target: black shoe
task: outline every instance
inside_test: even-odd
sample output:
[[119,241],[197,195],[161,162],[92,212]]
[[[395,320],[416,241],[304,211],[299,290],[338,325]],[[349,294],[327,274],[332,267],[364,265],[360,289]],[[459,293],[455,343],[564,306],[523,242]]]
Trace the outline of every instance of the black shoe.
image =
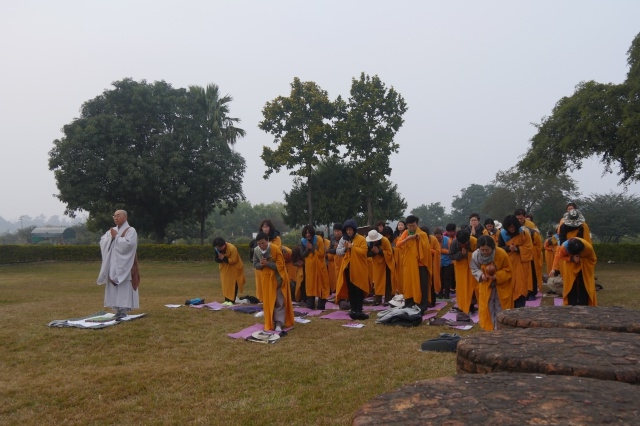
[[527,301],[535,301],[536,299],[536,298],[535,294],[531,293],[527,296]]
[[366,320],[369,319],[369,315],[363,312],[359,312],[358,315],[358,319],[362,320]]
[[349,317],[353,320],[357,320],[358,318],[358,313],[354,312],[355,311],[350,311],[349,313]]
[[473,313],[478,312],[478,308],[474,307],[476,306],[471,306],[469,310],[470,313]]

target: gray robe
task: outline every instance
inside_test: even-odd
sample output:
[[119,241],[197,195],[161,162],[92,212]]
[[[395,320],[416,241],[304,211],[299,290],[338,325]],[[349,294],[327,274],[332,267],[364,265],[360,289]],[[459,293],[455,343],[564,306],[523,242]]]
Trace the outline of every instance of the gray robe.
[[[131,272],[137,248],[137,234],[134,228],[129,226],[128,222],[125,222],[119,229],[116,237],[112,240],[110,230],[103,235],[100,241],[100,245],[102,256],[102,263],[99,276],[97,281],[98,285],[106,284],[105,290],[104,307],[121,308],[132,309],[139,308],[139,295],[138,291],[133,289],[131,279]],[[122,237],[122,233],[129,228],[124,237]]]

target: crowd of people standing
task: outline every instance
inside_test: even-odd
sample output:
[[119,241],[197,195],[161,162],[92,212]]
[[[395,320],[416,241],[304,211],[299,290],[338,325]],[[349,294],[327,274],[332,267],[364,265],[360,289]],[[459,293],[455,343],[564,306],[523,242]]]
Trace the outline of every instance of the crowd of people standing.
[[[326,235],[309,224],[302,228],[300,243],[291,248],[283,245],[279,233],[270,220],[262,220],[256,237],[250,246],[250,258],[255,270],[257,298],[264,304],[265,329],[278,331],[293,325],[293,301],[305,303],[308,308],[324,310],[331,294],[341,309],[349,310],[349,316],[356,321],[370,318],[363,310],[364,299],[372,295],[374,305],[414,309],[422,313],[435,305],[437,299],[450,299],[454,293],[458,310],[467,314],[479,311],[479,325],[486,330],[495,330],[497,314],[503,310],[524,307],[527,300],[534,300],[542,286],[544,261],[547,266],[546,274],[551,277],[563,276],[562,296],[564,305],[596,305],[594,270],[596,259],[588,226],[575,204],[570,203],[557,229],[548,233],[545,240],[525,209],[517,209],[501,222],[486,217],[482,225],[480,216],[474,212],[469,218],[469,223],[459,227],[452,223],[434,228],[432,233],[414,214],[398,222],[395,231],[381,220],[372,227],[359,227],[353,218],[333,225],[332,235]],[[233,304],[246,283],[237,248],[218,236],[214,241],[216,260],[219,264],[225,304]]]

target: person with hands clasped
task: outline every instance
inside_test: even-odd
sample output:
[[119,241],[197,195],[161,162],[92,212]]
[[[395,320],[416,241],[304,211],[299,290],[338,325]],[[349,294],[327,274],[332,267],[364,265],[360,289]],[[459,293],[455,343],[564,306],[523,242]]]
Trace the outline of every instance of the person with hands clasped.
[[556,251],[553,267],[549,275],[553,277],[560,273],[563,278],[563,305],[580,305],[597,306],[597,302],[595,282],[595,267],[597,260],[593,247],[589,242],[582,238],[574,237],[561,244]]

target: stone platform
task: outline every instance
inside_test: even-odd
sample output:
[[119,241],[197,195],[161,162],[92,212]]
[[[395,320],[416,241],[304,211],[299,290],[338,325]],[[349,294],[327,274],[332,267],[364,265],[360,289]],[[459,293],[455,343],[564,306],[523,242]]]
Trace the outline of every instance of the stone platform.
[[640,424],[638,405],[640,398],[640,387],[618,382],[568,376],[552,376],[535,374],[497,373],[488,375],[467,374],[422,381],[379,396],[371,400],[358,410],[353,421],[353,425],[423,425],[434,424],[457,425],[569,425],[591,425],[615,423],[622,424]]
[[483,374],[495,372],[538,373],[544,374],[575,376],[640,384],[640,339],[636,334],[560,328],[512,328],[473,334],[460,340],[457,347],[457,373],[479,373]]
[[522,309],[511,309],[500,313],[497,317],[498,329],[513,328],[559,328],[582,329],[605,331],[633,333],[640,333],[640,310],[634,310],[620,307],[558,306],[541,306]]

